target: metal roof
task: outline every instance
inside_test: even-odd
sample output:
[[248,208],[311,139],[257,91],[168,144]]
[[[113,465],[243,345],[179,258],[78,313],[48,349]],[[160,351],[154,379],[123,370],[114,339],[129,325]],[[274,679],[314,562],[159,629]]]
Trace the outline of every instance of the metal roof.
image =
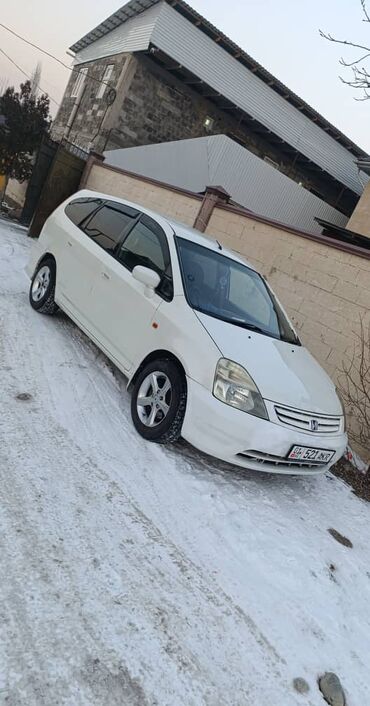
[[217,135],[114,150],[105,152],[105,163],[138,174],[165,182],[180,188],[202,193],[208,185],[221,185],[231,196],[232,200],[252,212],[296,228],[302,229],[312,233],[321,233],[321,229],[315,220],[317,216],[344,227],[348,219],[334,208],[301,186],[284,174],[225,135]]
[[366,250],[370,250],[370,241],[369,237],[360,234],[342,227],[318,217],[316,220],[323,229],[323,234],[341,241],[361,247]]
[[[308,104],[271,74],[248,54],[183,0],[163,0],[191,22],[200,30],[231,55],[239,62],[251,70],[273,90],[293,105],[357,157],[367,157],[366,152],[359,147]],[[77,53],[116,28],[131,18],[157,4],[161,0],[131,0],[70,47],[71,50]]]

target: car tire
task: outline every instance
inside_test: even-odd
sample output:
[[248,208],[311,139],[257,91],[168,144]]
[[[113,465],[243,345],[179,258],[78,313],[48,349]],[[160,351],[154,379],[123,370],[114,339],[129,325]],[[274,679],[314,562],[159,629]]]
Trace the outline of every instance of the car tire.
[[32,278],[29,294],[29,300],[32,308],[43,314],[54,315],[58,308],[54,298],[55,294],[56,272],[56,265],[53,258],[47,258],[39,263]]
[[186,407],[186,382],[184,374],[172,360],[166,359],[162,359],[148,363],[140,372],[133,386],[131,402],[131,414],[134,425],[139,434],[147,440],[162,444],[175,442],[180,436]]

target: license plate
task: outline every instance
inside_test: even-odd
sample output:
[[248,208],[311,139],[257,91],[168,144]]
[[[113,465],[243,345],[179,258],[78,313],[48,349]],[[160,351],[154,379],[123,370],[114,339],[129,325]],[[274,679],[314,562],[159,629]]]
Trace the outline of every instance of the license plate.
[[288,456],[288,460],[293,460],[312,461],[319,462],[325,464],[329,462],[333,458],[335,451],[326,450],[314,448],[299,446],[294,446],[290,452]]

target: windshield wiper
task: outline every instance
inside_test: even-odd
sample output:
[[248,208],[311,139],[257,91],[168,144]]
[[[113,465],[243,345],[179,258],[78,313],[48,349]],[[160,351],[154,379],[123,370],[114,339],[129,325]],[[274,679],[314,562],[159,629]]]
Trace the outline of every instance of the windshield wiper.
[[251,323],[246,322],[242,320],[231,318],[233,319],[227,319],[229,322],[252,331],[265,335],[272,336],[270,337],[276,338],[276,336],[270,332],[266,330],[265,330],[258,326]]

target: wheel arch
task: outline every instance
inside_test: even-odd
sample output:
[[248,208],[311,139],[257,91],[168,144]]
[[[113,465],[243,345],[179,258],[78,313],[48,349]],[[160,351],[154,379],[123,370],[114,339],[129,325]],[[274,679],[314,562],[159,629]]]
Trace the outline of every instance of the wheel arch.
[[37,270],[43,262],[47,260],[51,260],[54,262],[55,268],[56,270],[57,266],[57,265],[55,257],[52,253],[48,252],[42,254],[42,255],[37,262],[36,266],[35,267],[33,275],[35,274]]
[[141,362],[136,369],[132,376],[129,380],[127,387],[128,390],[131,390],[138,376],[145,366],[151,362],[155,360],[170,360],[175,363],[179,370],[183,374],[184,383],[187,389],[186,373],[185,369],[183,365],[177,356],[173,353],[165,349],[159,349],[149,353]]

